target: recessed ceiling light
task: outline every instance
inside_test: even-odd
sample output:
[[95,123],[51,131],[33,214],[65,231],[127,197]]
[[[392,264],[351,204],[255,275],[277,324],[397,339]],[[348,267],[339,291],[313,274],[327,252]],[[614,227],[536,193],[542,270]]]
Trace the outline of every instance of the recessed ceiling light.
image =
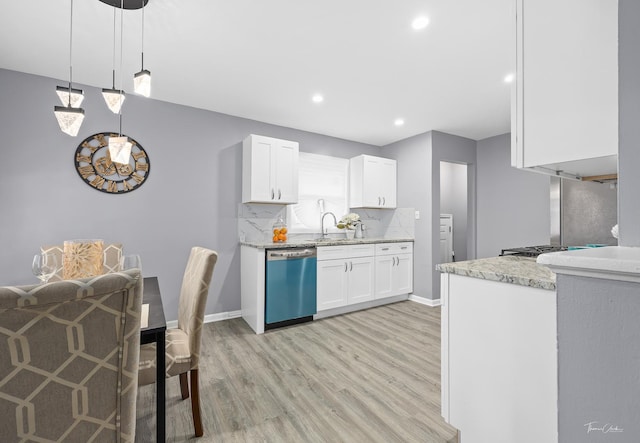
[[394,125],[397,126],[403,126],[405,122],[404,121],[402,118],[397,118],[396,120],[395,118]]
[[416,18],[415,18],[412,23],[412,28],[415,30],[419,30],[423,29],[427,27],[429,23],[429,19],[425,16],[420,16]]
[[507,83],[512,83],[515,78],[515,76],[512,72],[504,77],[504,82]]
[[324,101],[324,97],[320,94],[314,94],[312,97],[312,101],[315,103],[320,103]]

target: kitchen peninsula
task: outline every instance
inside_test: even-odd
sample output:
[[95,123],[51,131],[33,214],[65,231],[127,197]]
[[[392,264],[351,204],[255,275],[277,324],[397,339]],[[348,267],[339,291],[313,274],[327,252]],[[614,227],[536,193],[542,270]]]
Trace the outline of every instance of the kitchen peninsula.
[[506,256],[437,265],[436,269],[441,271],[442,393],[442,414],[445,420],[460,431],[460,437],[464,443],[485,442],[557,442],[557,360],[556,291],[555,274],[529,257]]

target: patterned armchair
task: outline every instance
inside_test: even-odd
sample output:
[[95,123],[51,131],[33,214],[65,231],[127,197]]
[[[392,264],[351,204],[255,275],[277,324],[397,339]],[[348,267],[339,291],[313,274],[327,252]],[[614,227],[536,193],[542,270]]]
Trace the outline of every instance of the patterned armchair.
[[77,280],[69,280],[41,285],[0,287],[0,424],[0,442],[32,441],[77,442],[95,441],[133,442],[135,438],[137,375],[139,361],[140,317],[142,294],[142,278],[138,269]]
[[[103,273],[116,272],[120,270],[120,262],[123,254],[122,245],[121,243],[104,244],[104,252]],[[50,254],[56,257],[57,265],[56,271],[48,282],[63,281],[63,255],[64,245],[48,245],[41,247],[41,254]]]

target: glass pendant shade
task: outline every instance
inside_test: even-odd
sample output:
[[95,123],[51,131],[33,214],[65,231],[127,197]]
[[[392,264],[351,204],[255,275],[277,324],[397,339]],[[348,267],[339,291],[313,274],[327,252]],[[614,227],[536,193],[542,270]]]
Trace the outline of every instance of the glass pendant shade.
[[107,105],[110,110],[115,114],[119,113],[123,103],[125,99],[125,95],[122,91],[114,89],[110,89],[102,88],[102,94]]
[[124,136],[120,137],[109,137],[109,152],[112,162],[123,164],[129,164],[129,161],[132,147],[132,143],[129,142],[128,137]]
[[57,120],[61,130],[65,133],[71,136],[76,136],[78,133],[85,116],[84,110],[80,108],[69,107],[55,106],[54,111]]
[[69,94],[69,87],[56,86],[56,92],[63,106],[70,106],[74,108],[80,108],[81,104],[84,99],[84,94],[83,90],[79,89],[72,88]]
[[150,97],[151,76],[150,71],[144,69],[134,75],[134,89],[136,93],[141,95],[145,97]]

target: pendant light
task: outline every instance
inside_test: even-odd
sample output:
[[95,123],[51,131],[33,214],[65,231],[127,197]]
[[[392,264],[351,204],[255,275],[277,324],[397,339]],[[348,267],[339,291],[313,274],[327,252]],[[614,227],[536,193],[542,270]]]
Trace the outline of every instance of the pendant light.
[[141,5],[142,13],[142,31],[141,54],[141,71],[137,72],[134,76],[134,89],[136,93],[146,97],[150,97],[151,78],[151,74],[149,70],[144,69],[144,0],[141,0],[142,6]]
[[69,73],[69,84],[68,88],[58,86],[55,91],[63,102],[63,106],[54,106],[54,112],[60,128],[63,132],[71,136],[76,136],[78,133],[84,119],[85,114],[83,109],[79,107],[83,97],[83,91],[81,90],[72,88],[72,67],[73,15],[73,0],[70,0],[70,28]]
[[[119,124],[119,135],[116,137],[110,136],[108,146],[109,154],[113,162],[123,164],[129,164],[129,162],[131,151],[133,145],[129,141],[128,137],[122,135],[122,109],[120,105],[118,110]],[[121,0],[121,25],[120,34],[121,40],[120,45],[121,49],[120,54],[120,69],[122,73],[123,58],[122,54],[123,36],[123,14],[124,10],[123,5],[124,0]],[[120,88],[119,92],[124,96],[122,89],[122,74],[120,80]]]
[[[125,98],[124,91],[115,89],[115,68],[116,46],[116,7],[114,7],[113,28],[113,52],[112,75],[112,89],[104,88],[102,90],[102,94],[108,107],[113,113],[118,114],[120,111]],[[120,50],[122,55],[122,42],[121,44]],[[121,15],[123,12],[121,9]],[[122,68],[121,70],[121,76],[122,74]]]

